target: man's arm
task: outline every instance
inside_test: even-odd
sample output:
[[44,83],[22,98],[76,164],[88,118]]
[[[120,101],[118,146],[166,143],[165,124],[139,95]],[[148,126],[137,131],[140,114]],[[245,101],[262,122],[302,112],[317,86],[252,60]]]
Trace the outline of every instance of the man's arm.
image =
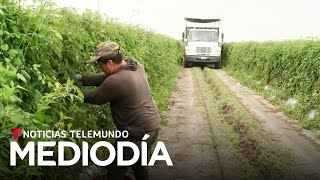
[[81,75],[81,81],[83,86],[100,86],[105,80],[108,76],[109,75],[103,74],[99,74],[97,75]]
[[88,92],[84,92],[84,102],[87,103],[99,105],[105,104],[109,102],[113,99],[114,99],[115,94],[113,93],[117,92],[114,90],[113,83],[107,83],[107,80],[106,80],[94,91]]

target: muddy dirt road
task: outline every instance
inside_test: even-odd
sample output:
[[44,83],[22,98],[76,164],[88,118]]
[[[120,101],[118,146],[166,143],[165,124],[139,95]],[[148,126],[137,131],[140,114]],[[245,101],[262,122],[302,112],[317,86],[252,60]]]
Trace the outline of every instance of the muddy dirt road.
[[174,166],[172,167],[168,167],[164,164],[159,164],[151,169],[151,179],[225,179],[224,175],[230,178],[239,176],[236,172],[236,167],[232,167],[232,163],[223,164],[226,158],[232,158],[226,152],[218,150],[214,135],[216,130],[207,118],[203,101],[200,91],[190,69],[185,69],[181,74],[177,84],[176,90],[173,95],[174,100],[174,104],[169,112],[168,112],[166,125],[162,127],[159,140],[165,142],[173,162]]
[[291,150],[294,156],[294,159],[290,167],[292,177],[297,178],[311,178],[320,179],[320,144],[318,140],[309,132],[298,127],[294,121],[284,116],[284,114],[276,110],[276,108],[269,103],[260,96],[256,95],[251,91],[247,88],[238,83],[236,80],[229,76],[222,70],[214,70],[215,74],[228,86],[246,107],[250,111],[262,121],[265,131],[271,132],[274,138],[279,141]]
[[[199,68],[182,69],[173,98],[174,104],[168,112],[166,117],[167,121],[163,126],[158,139],[165,143],[173,163],[174,167],[169,167],[162,162],[157,162],[154,167],[150,167],[150,179],[157,179],[262,179],[320,179],[320,159],[319,144],[308,132],[300,130],[293,121],[288,119],[260,97],[254,94],[222,71],[209,69],[205,72]],[[245,110],[247,114],[241,113]],[[217,80],[210,76],[215,76]]]

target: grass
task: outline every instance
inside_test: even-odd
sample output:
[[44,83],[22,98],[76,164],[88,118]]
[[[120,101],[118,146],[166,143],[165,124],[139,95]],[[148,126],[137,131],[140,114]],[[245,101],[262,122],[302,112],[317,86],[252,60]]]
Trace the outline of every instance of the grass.
[[263,132],[261,124],[240,102],[235,96],[221,80],[217,78],[212,70],[207,68],[202,71],[198,68],[194,68],[193,72],[199,85],[199,89],[203,95],[203,99],[206,109],[207,116],[217,131],[214,135],[218,145],[227,147],[232,153],[234,157],[234,161],[237,162],[239,167],[245,175],[247,179],[265,178],[270,179],[274,179],[285,178],[290,160],[290,156],[287,149],[286,149],[279,144],[270,140],[270,135]]

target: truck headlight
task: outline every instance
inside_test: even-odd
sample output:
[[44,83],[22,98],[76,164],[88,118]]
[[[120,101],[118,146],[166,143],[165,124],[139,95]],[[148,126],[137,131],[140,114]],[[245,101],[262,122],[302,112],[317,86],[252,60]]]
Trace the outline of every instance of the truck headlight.
[[186,49],[186,53],[187,55],[194,54],[195,54],[195,48],[191,46],[187,46]]
[[216,47],[214,48],[213,49],[211,55],[214,56],[221,56],[221,48],[220,47]]

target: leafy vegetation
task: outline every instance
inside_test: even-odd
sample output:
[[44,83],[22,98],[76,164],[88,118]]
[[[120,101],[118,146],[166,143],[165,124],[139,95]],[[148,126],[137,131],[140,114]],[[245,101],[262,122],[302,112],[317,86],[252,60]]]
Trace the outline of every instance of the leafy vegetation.
[[315,130],[319,132],[320,128],[320,77],[320,40],[300,40],[298,41],[268,42],[258,42],[230,43],[225,45],[223,55],[224,55],[226,70],[232,75],[239,79],[248,86],[261,93],[271,101],[278,105],[290,116],[300,121],[304,128]]
[[[20,6],[23,1],[13,0],[0,0],[0,150],[0,179],[16,179],[20,178],[31,179],[37,178],[42,179],[71,179],[80,167],[67,168],[43,167],[29,167],[27,158],[18,161],[16,167],[9,167],[9,142],[13,139],[10,129],[20,127],[26,130],[72,130],[76,129],[85,130],[109,130],[114,128],[108,108],[104,106],[83,105],[82,94],[73,83],[72,78],[76,73],[84,72],[93,73],[98,71],[91,65],[85,63],[93,53],[98,42],[109,40],[118,42],[124,55],[135,58],[144,65],[155,101],[160,111],[165,111],[180,68],[178,62],[181,55],[181,44],[174,39],[130,25],[125,25],[108,19],[106,20],[96,12],[88,11],[78,15],[74,9],[56,8],[52,2],[37,1],[34,5],[26,7]],[[30,139],[19,138],[19,143],[22,148]],[[80,139],[63,139],[80,143]],[[78,92],[73,95],[69,92]],[[98,140],[93,139],[91,143]]]

